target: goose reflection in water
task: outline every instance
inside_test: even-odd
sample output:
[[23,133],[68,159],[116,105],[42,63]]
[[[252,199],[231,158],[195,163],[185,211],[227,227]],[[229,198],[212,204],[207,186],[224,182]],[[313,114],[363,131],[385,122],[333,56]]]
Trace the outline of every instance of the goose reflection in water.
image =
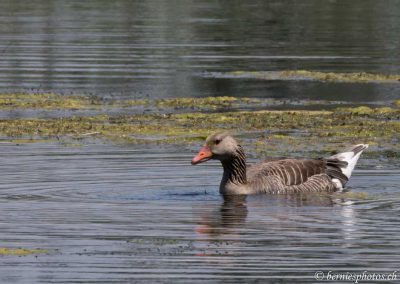
[[227,195],[223,196],[223,200],[220,206],[213,210],[209,211],[205,211],[201,213],[201,219],[197,228],[196,226],[196,233],[203,235],[216,236],[226,234],[234,233],[234,229],[245,223],[248,213],[246,202],[246,195]]
[[202,209],[196,232],[201,235],[207,235],[211,237],[216,237],[220,235],[237,234],[243,229],[249,213],[249,209],[262,207],[281,208],[277,211],[271,209],[270,217],[288,221],[291,217],[284,208],[291,207],[316,206],[327,207],[332,207],[335,203],[331,195],[325,194],[318,195],[312,194],[298,194],[296,195],[286,195],[276,196],[267,195],[263,196],[229,195],[224,195],[222,203],[216,209],[211,209],[208,206]]
[[[336,197],[331,195],[299,194],[300,195],[264,196],[259,195],[247,196],[242,195],[230,196],[225,196],[220,204],[212,205],[208,204],[196,209],[193,215],[197,216],[196,239],[193,243],[193,253],[202,260],[206,259],[213,265],[217,264],[237,270],[238,261],[244,259],[260,258],[260,271],[264,272],[278,261],[283,263],[300,260],[320,258],[325,259],[329,256],[325,253],[334,246],[339,249],[356,246],[358,233],[357,217],[354,207],[342,201],[339,205]],[[343,260],[351,262],[353,252],[349,251],[342,255]]]

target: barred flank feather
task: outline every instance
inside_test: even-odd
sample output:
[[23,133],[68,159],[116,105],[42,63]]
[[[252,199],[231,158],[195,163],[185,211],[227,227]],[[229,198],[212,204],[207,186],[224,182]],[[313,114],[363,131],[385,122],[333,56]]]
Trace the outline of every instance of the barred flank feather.
[[325,173],[325,163],[323,160],[301,159],[283,159],[285,160],[268,161],[254,165],[254,166],[249,168],[248,173],[249,177],[264,175],[271,176],[271,175],[278,176],[281,180],[283,184],[288,186],[300,184],[305,182],[310,177],[317,174]]

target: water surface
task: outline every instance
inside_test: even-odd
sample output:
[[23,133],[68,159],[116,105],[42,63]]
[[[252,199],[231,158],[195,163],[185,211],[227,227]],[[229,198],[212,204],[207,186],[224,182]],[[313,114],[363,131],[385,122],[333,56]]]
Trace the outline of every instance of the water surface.
[[225,200],[217,193],[221,172],[220,165],[215,162],[193,167],[188,164],[194,149],[181,150],[170,147],[159,149],[139,149],[135,146],[114,146],[98,144],[74,148],[51,144],[31,144],[25,145],[1,144],[2,152],[0,196],[1,247],[48,248],[49,253],[23,257],[5,256],[0,259],[1,283],[103,283],[143,281],[181,283],[205,281],[239,283],[264,279],[268,281],[313,282],[316,270],[390,272],[397,269],[399,261],[399,223],[400,195],[398,189],[400,171],[384,164],[376,170],[369,160],[363,160],[349,184],[353,192],[362,192],[361,197],[343,199],[329,196],[258,196]]
[[[221,172],[220,166],[214,162],[191,168],[189,161],[196,151],[191,147],[128,146],[87,142],[77,145],[64,145],[60,143],[42,143],[30,144],[0,143],[0,224],[0,247],[49,249],[47,254],[0,257],[0,283],[97,283],[168,282],[172,283],[203,282],[237,283],[262,281],[269,282],[314,282],[315,271],[358,272],[391,272],[399,268],[399,248],[400,168],[398,159],[372,160],[362,159],[349,185],[356,195],[352,198],[321,196],[262,196],[225,200],[217,193]],[[399,32],[400,2],[363,0],[343,1],[184,1],[81,1],[41,0],[25,1],[3,0],[0,4],[0,92],[26,92],[47,91],[93,95],[103,98],[149,98],[225,96],[271,98],[282,100],[321,100],[351,104],[390,104],[399,95],[399,84],[379,84],[331,83],[230,78],[223,75],[233,71],[278,71],[291,69],[342,72],[400,73]],[[53,117],[89,114],[84,111],[11,110],[0,112],[1,119],[27,117]],[[110,114],[121,114],[121,110],[112,110]],[[293,108],[294,102],[280,108]]]
[[48,0],[22,1],[6,0],[0,2],[0,92],[32,89],[89,94],[105,97],[195,97],[227,95],[232,96],[344,100],[357,102],[391,100],[398,98],[399,86],[375,84],[324,84],[313,82],[292,82],[249,80],[236,80],[220,77],[208,78],[201,75],[205,72],[256,71],[277,71],[295,69],[344,72],[400,73],[399,32],[400,2],[391,0],[383,2],[359,0],[349,1],[256,1],[248,2],[212,1],[187,1],[183,4],[179,1],[134,1],[126,0],[108,1]]

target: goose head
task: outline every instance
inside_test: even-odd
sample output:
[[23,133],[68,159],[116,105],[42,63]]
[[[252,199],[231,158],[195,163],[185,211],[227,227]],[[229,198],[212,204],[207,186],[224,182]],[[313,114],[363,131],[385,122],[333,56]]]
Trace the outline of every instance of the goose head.
[[240,146],[236,140],[232,136],[225,132],[219,132],[211,135],[207,137],[205,144],[200,150],[198,154],[191,160],[192,166],[212,159],[223,161],[231,159],[232,156],[234,156]]

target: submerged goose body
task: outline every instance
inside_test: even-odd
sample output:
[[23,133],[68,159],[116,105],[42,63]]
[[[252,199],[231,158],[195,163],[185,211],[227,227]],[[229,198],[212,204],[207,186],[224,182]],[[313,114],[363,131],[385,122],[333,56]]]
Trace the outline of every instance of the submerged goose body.
[[348,150],[325,159],[296,159],[290,158],[269,160],[260,162],[251,166],[246,166],[246,158],[243,149],[233,137],[225,133],[217,133],[208,137],[204,146],[197,155],[191,160],[193,165],[213,159],[220,160],[224,170],[222,179],[220,185],[220,194],[255,194],[259,193],[280,194],[288,194],[304,192],[334,192],[342,189],[348,181],[355,166],[361,154],[369,145],[363,144],[356,145]]

